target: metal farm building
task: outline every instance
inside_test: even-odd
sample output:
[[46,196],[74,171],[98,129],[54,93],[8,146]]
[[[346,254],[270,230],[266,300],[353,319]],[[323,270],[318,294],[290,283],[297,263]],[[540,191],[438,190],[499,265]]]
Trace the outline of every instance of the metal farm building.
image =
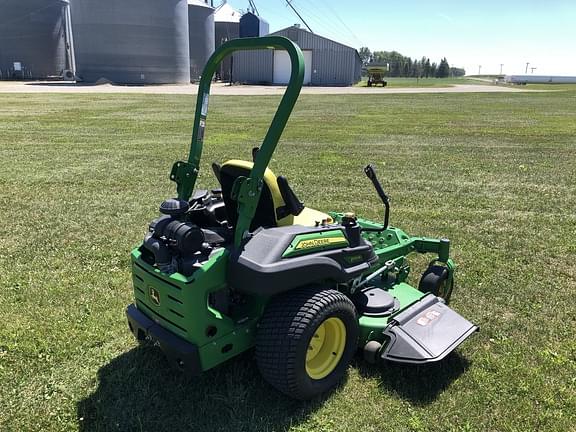
[[[240,33],[240,23],[241,13],[231,7],[228,3],[225,2],[216,8],[214,15],[215,31],[215,47],[217,48],[227,41],[238,38]],[[232,56],[224,58],[217,72],[219,78],[226,81],[230,80],[232,67]]]
[[67,0],[5,0],[0,2],[0,79],[42,79],[59,77],[65,69],[70,68],[66,47],[66,17],[68,4]]
[[269,34],[269,24],[265,20],[251,12],[247,12],[240,18],[239,27],[239,38],[250,37],[260,37],[265,36]]
[[[269,33],[269,24],[253,12],[240,13],[224,1],[215,10],[209,0],[0,0],[0,79],[38,79],[61,78],[91,83],[103,80],[121,84],[166,84],[187,83],[198,80],[208,58],[222,43],[235,38],[263,36]],[[359,82],[361,75],[361,62],[357,51],[353,48],[304,30],[295,25],[273,33],[291,39],[303,50],[305,61],[305,73],[304,84],[316,86],[347,86]],[[288,54],[284,50],[242,51],[225,58],[216,74],[219,79],[251,84],[284,84],[288,82],[291,68]]]
[[104,79],[117,83],[139,84],[190,83],[190,60],[188,18],[188,0],[71,0],[72,24],[76,62],[76,74],[82,81],[93,82]]
[[[298,27],[293,26],[276,32],[270,35],[285,36],[301,47],[305,60],[305,71],[304,84],[315,86],[350,86],[361,80],[361,62],[358,52],[353,48],[309,32]],[[288,54],[281,50],[268,50],[264,51],[248,51],[234,54],[233,81],[251,84],[286,84],[290,76],[290,62]]]
[[193,82],[199,80],[206,62],[215,49],[215,36],[214,9],[202,0],[188,0],[188,17],[189,35],[190,57],[190,77]]
[[543,75],[506,75],[504,78],[504,82],[511,84],[576,84],[576,76],[565,76]]

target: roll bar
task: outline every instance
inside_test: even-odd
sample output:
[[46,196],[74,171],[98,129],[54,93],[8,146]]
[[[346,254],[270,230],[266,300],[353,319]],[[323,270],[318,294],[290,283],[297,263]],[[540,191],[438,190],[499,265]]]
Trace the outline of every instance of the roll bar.
[[211,83],[217,68],[224,58],[236,51],[267,49],[283,49],[287,51],[290,57],[292,69],[288,85],[258,152],[249,178],[239,178],[240,182],[233,187],[239,207],[239,216],[236,227],[235,242],[238,246],[242,238],[249,228],[258,203],[263,183],[263,176],[299,95],[302,86],[304,75],[304,59],[300,48],[287,38],[276,36],[267,36],[258,38],[242,38],[229,41],[220,46],[209,59],[203,71],[198,90],[191,146],[187,162],[179,161],[174,164],[169,178],[177,183],[178,199],[188,200],[192,194],[199,171],[208,109]]

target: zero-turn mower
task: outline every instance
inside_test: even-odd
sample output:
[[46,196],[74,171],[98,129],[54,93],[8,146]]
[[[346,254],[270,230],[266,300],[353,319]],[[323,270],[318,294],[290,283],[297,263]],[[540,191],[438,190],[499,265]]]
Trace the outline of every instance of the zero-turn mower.
[[[300,92],[304,74],[304,62],[301,50],[289,40],[281,37],[240,38],[223,44],[209,59],[199,85],[191,148],[188,160],[175,162],[169,177],[177,184],[177,196],[160,204],[160,217],[151,222],[143,243],[131,252],[135,301],[126,310],[130,329],[139,341],[151,341],[162,349],[170,363],[186,373],[194,375],[210,369],[252,348],[262,375],[273,386],[293,398],[307,399],[333,388],[344,375],[353,356],[360,349],[368,362],[389,361],[420,364],[441,360],[479,328],[447,306],[454,284],[454,264],[449,257],[449,240],[410,236],[399,228],[389,226],[389,201],[370,164],[364,170],[385,207],[383,223],[362,219],[353,213],[321,212],[304,206],[283,176],[276,176],[267,167]],[[252,161],[232,160],[212,165],[218,186],[211,190],[194,190],[199,171],[212,77],[221,60],[235,50],[286,49],[290,57],[292,68],[289,84],[261,146],[253,150]],[[431,253],[433,258],[416,288],[407,283],[410,267],[407,257],[412,253]]]

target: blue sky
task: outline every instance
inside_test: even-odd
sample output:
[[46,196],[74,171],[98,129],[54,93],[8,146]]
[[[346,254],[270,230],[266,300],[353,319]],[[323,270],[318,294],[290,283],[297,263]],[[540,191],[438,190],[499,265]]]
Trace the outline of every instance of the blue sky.
[[[405,55],[419,58],[425,55],[438,62],[445,55],[452,66],[464,67],[469,74],[477,73],[480,64],[482,73],[499,73],[501,63],[505,74],[524,74],[527,61],[530,67],[535,67],[534,74],[547,74],[576,75],[576,0],[513,0],[472,2],[468,1],[436,1],[410,0],[393,2],[376,0],[362,2],[346,0],[292,0],[293,4],[310,26],[314,32],[354,47],[367,46],[372,50],[395,50]],[[271,32],[299,22],[298,18],[286,5],[285,0],[254,0],[261,16],[269,22]],[[245,10],[248,6],[248,0],[227,0],[233,8]]]

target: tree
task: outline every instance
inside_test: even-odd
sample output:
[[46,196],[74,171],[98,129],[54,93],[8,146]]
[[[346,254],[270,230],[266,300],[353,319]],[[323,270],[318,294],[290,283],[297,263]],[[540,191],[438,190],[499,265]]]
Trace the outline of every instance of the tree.
[[403,65],[402,76],[407,77],[411,76],[412,62],[411,58],[407,58]]
[[448,63],[446,58],[444,57],[441,61],[437,69],[436,73],[436,77],[439,78],[446,78],[449,76],[450,68],[449,63]]
[[437,63],[435,62],[433,62],[430,67],[430,77],[436,77],[437,65]]
[[423,66],[423,75],[425,78],[429,78],[431,74],[431,66],[430,61],[427,57],[426,59]]
[[365,66],[369,64],[373,60],[373,56],[369,48],[367,47],[361,47],[359,51],[359,55],[363,65]]
[[444,78],[450,76],[460,76],[464,75],[464,69],[451,68],[445,56],[439,63],[433,62],[428,58],[424,56],[419,60],[404,56],[398,52],[394,51],[376,51],[372,52],[366,47],[362,47],[359,51],[360,56],[365,67],[369,63],[388,66],[388,71],[386,75],[392,77],[399,77],[428,78],[433,77]]
[[410,72],[410,77],[419,77],[419,64],[417,59],[413,59],[415,60],[412,60]]

